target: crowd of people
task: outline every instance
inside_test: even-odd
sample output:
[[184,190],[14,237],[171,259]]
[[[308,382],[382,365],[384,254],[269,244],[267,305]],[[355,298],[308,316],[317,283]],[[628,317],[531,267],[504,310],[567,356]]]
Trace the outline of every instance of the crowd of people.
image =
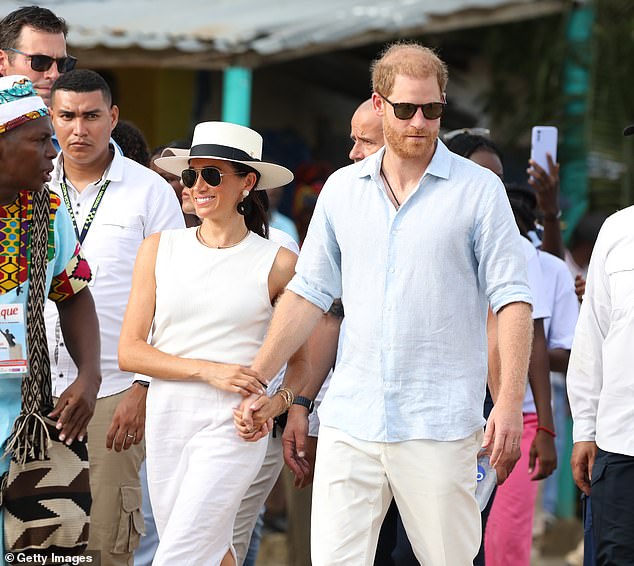
[[[102,565],[255,565],[265,505],[285,462],[295,481],[288,498],[291,565],[530,566],[537,488],[544,479],[543,510],[555,515],[557,460],[563,453],[568,410],[574,419],[573,477],[583,494],[586,520],[585,564],[624,565],[634,562],[634,518],[629,482],[634,476],[634,384],[629,376],[627,346],[633,336],[633,240],[628,229],[632,209],[582,219],[567,250],[560,231],[559,166],[551,157],[546,168],[530,160],[525,185],[505,181],[503,155],[488,133],[467,129],[441,134],[449,69],[434,51],[412,41],[390,45],[371,65],[372,94],[351,116],[351,162],[309,192],[310,214],[298,226],[277,210],[281,192],[295,178],[288,168],[262,159],[264,140],[254,129],[225,122],[199,122],[191,139],[150,150],[139,128],[121,120],[108,83],[95,71],[78,68],[66,48],[67,23],[48,9],[32,6],[15,10],[0,21],[0,298],[3,319],[0,377],[0,472],[4,472],[0,547],[12,552],[99,553]],[[482,509],[476,498],[477,458],[487,454],[499,484]],[[87,449],[87,463],[65,484],[55,470],[76,468],[51,456],[53,438],[77,455]],[[83,499],[79,531],[68,528],[66,500],[78,502],[76,479],[89,477],[88,503]],[[45,464],[44,483],[28,481]]]

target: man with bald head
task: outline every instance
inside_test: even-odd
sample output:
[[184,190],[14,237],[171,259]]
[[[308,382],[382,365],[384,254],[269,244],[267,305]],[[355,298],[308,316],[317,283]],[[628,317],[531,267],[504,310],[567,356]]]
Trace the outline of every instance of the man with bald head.
[[377,152],[384,144],[382,120],[376,113],[372,105],[372,100],[368,99],[359,106],[353,115],[351,121],[351,130],[350,137],[354,144],[349,154],[349,158],[355,162],[359,161]]

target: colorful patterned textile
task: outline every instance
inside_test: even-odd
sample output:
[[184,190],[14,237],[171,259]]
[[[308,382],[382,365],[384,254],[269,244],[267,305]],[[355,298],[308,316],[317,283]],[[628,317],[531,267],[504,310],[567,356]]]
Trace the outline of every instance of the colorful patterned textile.
[[0,134],[8,131],[28,121],[40,118],[49,115],[49,111],[42,99],[35,92],[31,82],[26,76],[14,75],[0,78]]
[[[28,261],[29,255],[28,244],[29,230],[33,212],[32,207],[32,193],[24,190],[14,202],[4,206],[0,206],[0,295],[9,292],[25,284],[28,276]],[[86,261],[82,256],[80,247],[75,243],[74,250],[64,269],[54,275],[50,291],[49,298],[57,302],[65,299],[75,294],[89,282],[91,277],[90,269]],[[55,235],[56,218],[61,202],[59,197],[51,192],[51,207],[47,257],[50,263],[56,258]]]

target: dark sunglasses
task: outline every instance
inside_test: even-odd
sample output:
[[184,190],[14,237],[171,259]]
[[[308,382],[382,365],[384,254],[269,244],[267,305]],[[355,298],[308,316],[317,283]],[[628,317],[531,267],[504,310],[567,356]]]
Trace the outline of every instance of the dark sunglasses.
[[196,184],[199,172],[201,174],[204,181],[211,187],[216,187],[220,185],[222,181],[222,177],[226,175],[242,175],[242,173],[223,173],[216,167],[211,166],[198,169],[190,168],[186,169],[181,172],[181,178],[183,185],[188,188],[192,188]]
[[393,107],[396,118],[403,120],[409,120],[414,116],[419,108],[421,108],[424,117],[429,120],[434,120],[441,117],[445,106],[445,102],[432,102],[423,104],[405,103],[393,103],[386,97],[379,93],[380,96]]
[[57,64],[57,69],[60,74],[73,70],[76,66],[77,60],[75,57],[69,56],[58,58],[54,58],[47,55],[39,54],[28,54],[14,48],[5,48],[4,51],[11,51],[25,56],[30,58],[31,70],[38,72],[44,72],[50,69],[54,62]]

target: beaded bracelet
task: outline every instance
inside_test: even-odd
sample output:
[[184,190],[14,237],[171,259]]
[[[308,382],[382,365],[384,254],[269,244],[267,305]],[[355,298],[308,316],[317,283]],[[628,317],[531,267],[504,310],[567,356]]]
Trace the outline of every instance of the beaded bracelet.
[[543,431],[548,434],[554,438],[556,437],[556,433],[554,431],[543,426],[538,426],[536,430],[539,431]]

